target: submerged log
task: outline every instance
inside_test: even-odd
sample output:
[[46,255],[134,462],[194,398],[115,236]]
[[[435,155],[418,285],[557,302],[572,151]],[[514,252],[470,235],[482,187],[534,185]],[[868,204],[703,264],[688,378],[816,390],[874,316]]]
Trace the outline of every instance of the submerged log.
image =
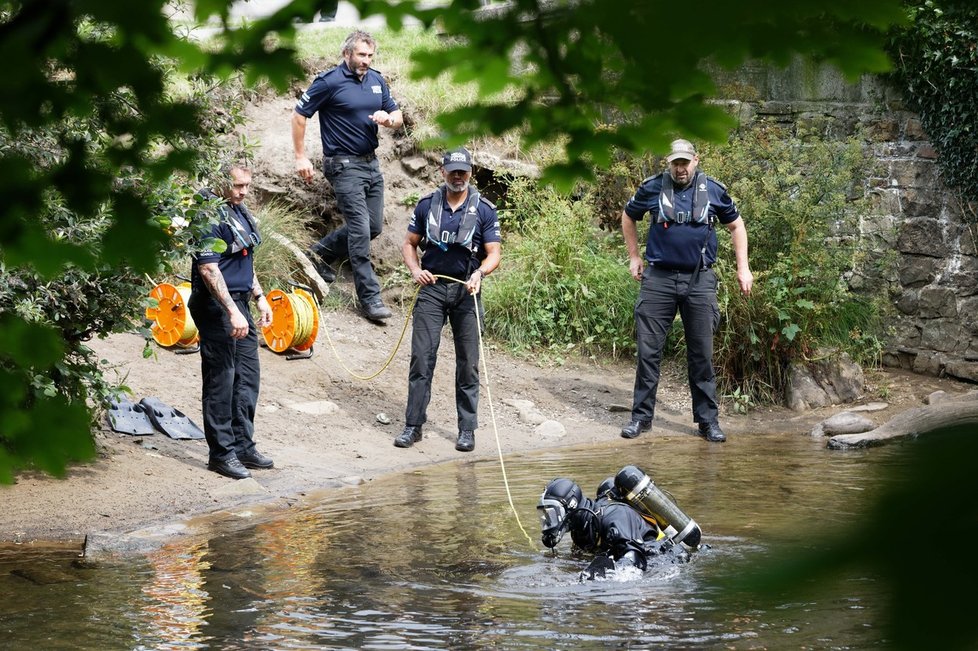
[[962,425],[972,425],[978,433],[978,393],[970,392],[960,398],[943,401],[937,404],[910,409],[899,414],[878,428],[862,433],[837,435],[830,438],[827,444],[828,449],[846,449],[876,446],[891,440],[911,436],[915,436],[941,428]]

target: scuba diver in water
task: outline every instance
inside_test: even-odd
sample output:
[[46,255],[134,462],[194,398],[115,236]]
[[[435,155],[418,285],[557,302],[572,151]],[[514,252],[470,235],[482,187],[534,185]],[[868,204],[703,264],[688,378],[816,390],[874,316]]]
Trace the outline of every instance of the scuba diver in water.
[[558,478],[551,481],[542,494],[537,508],[541,511],[541,540],[547,548],[555,548],[564,533],[569,531],[574,545],[585,552],[596,555],[581,575],[581,580],[603,578],[610,571],[633,567],[645,571],[654,556],[667,563],[681,563],[689,560],[689,550],[698,547],[700,536],[699,526],[679,510],[671,499],[658,489],[647,475],[636,466],[626,466],[614,477],[609,477],[599,484],[594,501],[585,497],[577,484],[569,478]]

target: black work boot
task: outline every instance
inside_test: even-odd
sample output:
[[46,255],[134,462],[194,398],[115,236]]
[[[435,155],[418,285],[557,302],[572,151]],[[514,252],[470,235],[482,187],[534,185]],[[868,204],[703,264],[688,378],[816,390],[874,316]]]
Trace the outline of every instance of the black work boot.
[[392,316],[391,310],[384,305],[382,301],[378,300],[370,304],[361,304],[360,311],[363,316],[369,320],[377,323],[384,324],[384,320]]
[[311,259],[316,270],[324,282],[329,283],[333,283],[336,279],[336,274],[331,264],[325,261],[319,254],[314,251],[310,251],[308,255]]
[[708,423],[698,423],[699,434],[704,437],[707,441],[714,442],[722,442],[726,441],[726,437],[719,425],[718,421],[712,421]]
[[651,430],[651,421],[631,420],[626,426],[622,427],[620,434],[624,438],[632,439],[638,437],[642,432]]
[[473,430],[460,430],[458,436],[457,442],[455,446],[456,450],[465,452],[472,451],[475,445],[474,432]]
[[223,460],[210,460],[207,465],[207,469],[229,478],[236,479],[243,479],[251,477],[251,473],[249,471],[235,455]]
[[394,440],[394,446],[401,448],[408,448],[422,439],[422,426],[418,425],[417,426],[407,425],[404,429]]

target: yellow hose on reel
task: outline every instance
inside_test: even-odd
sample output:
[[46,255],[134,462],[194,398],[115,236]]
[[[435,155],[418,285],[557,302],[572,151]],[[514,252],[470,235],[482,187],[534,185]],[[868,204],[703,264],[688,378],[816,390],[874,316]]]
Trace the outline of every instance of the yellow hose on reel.
[[314,298],[309,292],[300,288],[296,288],[291,294],[278,289],[268,292],[267,299],[272,311],[272,323],[261,330],[266,346],[277,354],[290,349],[301,352],[312,348],[319,330],[319,310]]
[[187,307],[191,291],[191,284],[184,282],[177,286],[167,283],[161,283],[154,286],[149,295],[158,302],[156,307],[146,307],[145,317],[151,324],[152,336],[157,343],[165,347],[177,346],[185,349],[198,343],[198,330]]

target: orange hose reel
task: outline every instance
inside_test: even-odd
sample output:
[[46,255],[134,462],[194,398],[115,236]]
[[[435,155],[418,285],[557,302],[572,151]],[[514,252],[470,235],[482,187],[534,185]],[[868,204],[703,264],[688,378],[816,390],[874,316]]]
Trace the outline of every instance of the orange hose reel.
[[157,300],[157,306],[145,308],[145,318],[152,322],[151,330],[154,340],[162,346],[191,347],[199,341],[198,331],[189,312],[187,305],[191,291],[191,285],[185,282],[177,286],[167,283],[159,283],[150,292],[150,297]]
[[319,330],[319,311],[314,297],[306,290],[295,288],[294,292],[288,294],[280,289],[274,289],[266,295],[272,311],[272,323],[261,330],[264,340],[270,350],[280,353],[290,349],[301,352],[312,348]]

